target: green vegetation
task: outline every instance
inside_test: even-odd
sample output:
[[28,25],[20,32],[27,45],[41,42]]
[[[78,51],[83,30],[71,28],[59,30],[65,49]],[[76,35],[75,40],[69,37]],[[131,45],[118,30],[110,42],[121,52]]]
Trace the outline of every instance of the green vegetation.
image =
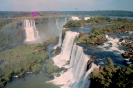
[[81,25],[81,21],[79,20],[71,20],[67,22],[64,26],[65,28],[76,27],[80,27]]
[[105,41],[106,43],[106,39],[102,33],[98,32],[99,31],[95,29],[97,28],[93,28],[96,30],[92,30],[92,32],[90,34],[84,33],[81,32],[79,37],[76,38],[75,41],[76,42],[88,44],[94,44],[99,45],[104,43]]
[[88,44],[88,43],[91,44],[100,45],[104,43],[105,41],[106,43],[106,39],[104,35],[104,34],[108,34],[112,33],[117,32],[121,34],[123,34],[127,31],[133,31],[133,25],[129,23],[122,24],[118,23],[119,24],[109,25],[105,26],[107,27],[94,27],[91,29],[91,33],[90,34],[84,33],[81,32],[78,38],[75,39],[75,42],[83,43]]
[[129,23],[121,24],[117,23],[119,24],[109,25],[104,28],[100,29],[102,33],[106,33],[106,34],[110,32],[118,32],[122,34],[127,31],[132,31],[133,29],[133,25]]
[[51,59],[47,59],[45,62],[45,63],[50,64],[54,64],[54,61]]
[[109,17],[102,17],[98,15],[95,16],[90,18],[91,19],[85,20],[71,20],[67,22],[64,26],[64,28],[78,27],[82,27],[91,25],[96,24],[104,23],[108,23],[112,21]]
[[113,88],[111,87],[120,88],[132,88],[133,86],[133,78],[132,80],[133,74],[133,64],[131,64],[125,68],[121,68],[120,66],[117,66],[117,68],[115,68],[112,60],[110,59],[112,58],[107,58],[107,60],[109,64],[110,65],[107,65],[103,67],[102,66],[99,72],[95,72],[91,73],[90,80],[91,78],[91,84],[90,88]]
[[[76,42],[88,44],[92,44],[99,45],[104,44],[102,43],[106,42],[106,39],[104,35],[107,34],[115,32],[119,32],[121,34],[125,33],[127,31],[132,31],[133,29],[133,25],[131,23],[132,20],[128,20],[124,18],[125,19],[120,18],[116,19],[117,18],[111,19],[108,17],[102,17],[98,15],[96,16],[95,16],[87,20],[86,22],[82,20],[83,21],[77,21],[79,20],[74,21],[70,21],[63,26],[66,27],[78,27],[84,24],[86,25],[86,23],[89,23],[89,25],[92,24],[98,24],[111,22],[116,24],[112,25],[108,25],[105,27],[94,27],[91,29],[91,33],[89,34],[80,32],[79,38],[78,36],[75,40],[75,42]],[[63,38],[64,40],[65,32],[68,30],[63,29],[65,30],[62,30],[62,38],[63,36],[62,40]]]
[[61,47],[58,47],[54,50],[53,55],[55,56],[59,54],[60,54],[61,50]]
[[43,65],[42,67],[42,71],[45,73],[51,74],[57,71],[60,71],[59,67],[52,64],[54,64],[54,63],[52,59],[47,59]]
[[112,19],[109,17],[102,17],[99,15],[94,15],[96,16],[89,18],[91,19],[85,20],[71,20],[67,22],[64,26],[64,28],[68,28],[77,27],[82,27],[92,25],[100,24],[113,23],[126,23],[127,22],[132,23],[133,22],[132,18],[131,20],[129,19],[123,18],[119,18],[115,17]]
[[49,64],[44,64],[42,67],[42,71],[46,73],[51,74],[56,71],[59,71],[60,70],[58,66],[53,65]]
[[45,41],[41,43],[34,46],[34,51],[35,49],[34,53],[44,53],[47,49],[47,45]]
[[2,18],[0,20],[0,30],[6,25],[12,22],[12,19]]
[[0,53],[0,62],[3,62],[0,67],[1,71],[0,72],[0,77],[2,80],[0,82],[1,83],[8,81],[10,81],[12,79],[13,75],[14,74],[18,75],[20,77],[24,75],[26,71],[31,71],[36,72],[40,70],[40,63],[43,62],[49,57],[47,53],[38,51],[35,50],[41,47],[40,46],[42,47],[40,48],[45,48],[46,50],[46,46],[44,46],[44,43],[40,43],[42,44],[34,45],[22,45],[18,47],[14,48],[16,49],[11,49],[1,52]]
[[59,41],[59,37],[57,35],[56,37],[52,37],[44,42],[52,44],[56,45],[58,42]]
[[31,67],[31,68],[33,72],[38,72],[40,69],[41,65],[39,64],[37,64]]
[[47,46],[48,44],[52,44],[56,45],[58,43],[59,39],[59,37],[57,35],[56,37],[52,37],[49,39],[41,43],[34,46],[34,50],[35,49],[34,53],[43,53],[47,50]]
[[102,17],[99,15],[94,15],[96,16],[92,17],[85,22],[93,24],[101,23],[99,24],[103,23],[107,23],[112,21],[113,20],[109,17]]
[[60,69],[56,66],[52,65],[54,63],[52,59],[46,59],[50,57],[48,55],[45,51],[47,50],[47,45],[50,44],[57,44],[58,42],[59,37],[53,37],[39,44],[35,45],[22,45],[17,47],[13,49],[6,50],[2,52],[0,52],[0,62],[2,63],[0,67],[1,71],[0,69],[0,77],[1,81],[0,82],[1,86],[5,86],[3,85],[6,84],[7,81],[11,81],[12,78],[14,74],[19,76],[20,77],[24,76],[24,75],[27,71],[31,71],[36,73],[37,72],[42,68],[40,67],[45,68],[41,66],[41,63],[45,61],[46,60],[45,64],[46,66],[46,71],[47,73],[51,73],[55,71],[57,71]]

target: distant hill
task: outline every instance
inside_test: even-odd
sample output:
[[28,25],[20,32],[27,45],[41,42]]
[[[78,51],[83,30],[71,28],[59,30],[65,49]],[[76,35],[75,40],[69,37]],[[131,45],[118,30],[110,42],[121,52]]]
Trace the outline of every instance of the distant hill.
[[[121,11],[117,10],[109,10],[105,11],[39,11],[38,14],[40,16],[55,15],[60,15],[58,14],[65,15],[88,15],[92,16],[96,15],[107,16],[114,16],[129,17],[133,17],[133,11],[125,11],[119,10]],[[0,18],[12,18],[26,16],[30,17],[32,13],[32,12],[17,11],[0,11]]]

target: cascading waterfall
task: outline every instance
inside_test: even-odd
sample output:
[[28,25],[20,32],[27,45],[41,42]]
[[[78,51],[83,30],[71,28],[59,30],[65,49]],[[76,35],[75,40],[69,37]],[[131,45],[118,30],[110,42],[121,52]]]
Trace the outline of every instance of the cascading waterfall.
[[[53,48],[55,49],[60,46],[61,46],[62,40],[62,32],[61,32],[59,37],[59,41],[58,44]],[[56,26],[59,31],[63,30],[62,29],[62,27],[59,27],[58,19],[56,19]]]
[[[56,49],[58,47],[60,47],[62,43],[62,32],[61,32],[59,38],[59,40],[58,44],[53,48]],[[59,27],[58,19],[56,19],[56,26],[59,31],[63,31],[62,30],[63,27],[61,27],[63,26]],[[66,24],[67,20],[66,16],[65,19],[65,23],[64,21],[63,25]]]
[[63,24],[67,23],[67,18],[65,16],[65,23]]
[[75,37],[76,37],[80,34],[76,32],[67,31],[66,34],[66,36],[63,42],[62,49],[61,53],[55,57],[54,56],[53,60],[56,66],[57,65],[59,67],[60,67],[64,66],[67,62],[67,60],[68,62],[70,57],[72,46],[73,48],[73,44]]
[[[61,75],[59,77],[55,77],[55,79],[51,81],[57,85],[61,85],[61,88],[89,88],[89,81],[90,83],[89,76],[91,72],[92,72],[94,68],[98,68],[98,66],[97,66],[93,63],[92,62],[91,67],[87,72],[87,63],[90,58],[89,57],[89,56],[84,54],[82,47],[81,47],[77,45],[76,46],[76,42],[73,46],[73,42],[74,38],[79,34],[77,32],[73,32],[70,31],[66,32],[66,34],[63,44],[63,46],[61,54],[57,56],[54,58],[53,59],[56,65],[60,67],[64,67],[63,66],[66,62],[67,61],[68,61],[71,56],[70,64],[67,71],[65,72],[61,72]],[[64,62],[65,59],[65,63]],[[63,61],[63,65],[62,63]]]
[[39,35],[37,30],[35,26],[35,21],[33,20],[23,20],[23,28],[25,29],[26,33],[26,37],[25,42],[33,41],[39,38]]

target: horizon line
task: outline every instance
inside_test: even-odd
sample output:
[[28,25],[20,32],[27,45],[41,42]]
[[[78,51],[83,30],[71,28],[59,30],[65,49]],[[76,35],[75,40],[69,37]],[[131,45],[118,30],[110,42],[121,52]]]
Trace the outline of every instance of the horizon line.
[[[66,10],[64,11],[63,10],[62,11],[60,10],[58,11],[58,10],[47,10],[45,11],[45,10],[43,11],[43,10],[39,10],[37,12],[69,12],[69,11],[73,11],[73,12],[86,11],[87,12],[90,12],[86,10],[79,10],[79,11],[75,11],[75,10]],[[130,11],[130,10],[90,10],[90,11],[128,11],[128,12],[133,12],[133,11]],[[8,10],[3,10],[3,12],[6,12],[7,11],[7,12],[33,12],[33,11],[18,11],[17,10],[15,11],[15,10],[11,10],[11,11]],[[0,12],[2,12],[1,10]],[[35,10],[36,11],[36,10]]]

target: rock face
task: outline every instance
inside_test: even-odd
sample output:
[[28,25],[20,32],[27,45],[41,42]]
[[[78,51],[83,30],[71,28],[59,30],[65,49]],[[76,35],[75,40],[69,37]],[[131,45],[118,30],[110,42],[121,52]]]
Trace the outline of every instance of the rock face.
[[97,45],[101,45],[107,41],[107,39],[105,38],[100,38],[102,39],[98,39],[98,40],[95,44]]
[[124,39],[119,39],[119,42],[122,42],[123,40]]
[[130,58],[129,61],[133,62],[133,49],[132,50],[131,48],[127,50],[121,55],[125,58]]
[[59,54],[60,54],[61,50],[61,47],[57,47],[54,51],[53,53],[54,55],[55,56]]
[[130,55],[130,60],[128,61],[133,62],[133,55]]
[[89,59],[87,63],[87,71],[90,67],[90,64],[93,62],[95,62],[95,60],[91,59]]
[[133,49],[129,49],[127,50],[123,53],[123,57],[125,58],[129,58],[131,54],[132,56],[133,54],[132,50],[133,50]]
[[133,43],[129,43],[131,44],[128,44],[128,47],[133,48]]
[[126,46],[129,44],[125,42],[122,42],[121,45]]
[[132,41],[128,39],[129,40],[125,40],[126,43],[130,43]]
[[98,68],[94,68],[94,72],[93,70],[94,73],[99,73],[100,69]]
[[131,45],[133,48],[133,45],[132,40],[128,39],[126,39],[124,43],[123,41],[122,43],[123,39],[119,39],[119,42],[121,42],[121,45],[130,47]]
[[101,57],[99,56],[95,56],[97,55],[91,57],[94,58]]
[[[127,41],[126,39],[124,43],[123,41],[121,44],[122,45],[130,48],[126,50],[122,55],[124,58],[129,58],[129,61],[132,62],[133,62],[133,43],[131,39],[130,41],[131,37],[127,37]],[[121,40],[120,38],[119,43]]]

